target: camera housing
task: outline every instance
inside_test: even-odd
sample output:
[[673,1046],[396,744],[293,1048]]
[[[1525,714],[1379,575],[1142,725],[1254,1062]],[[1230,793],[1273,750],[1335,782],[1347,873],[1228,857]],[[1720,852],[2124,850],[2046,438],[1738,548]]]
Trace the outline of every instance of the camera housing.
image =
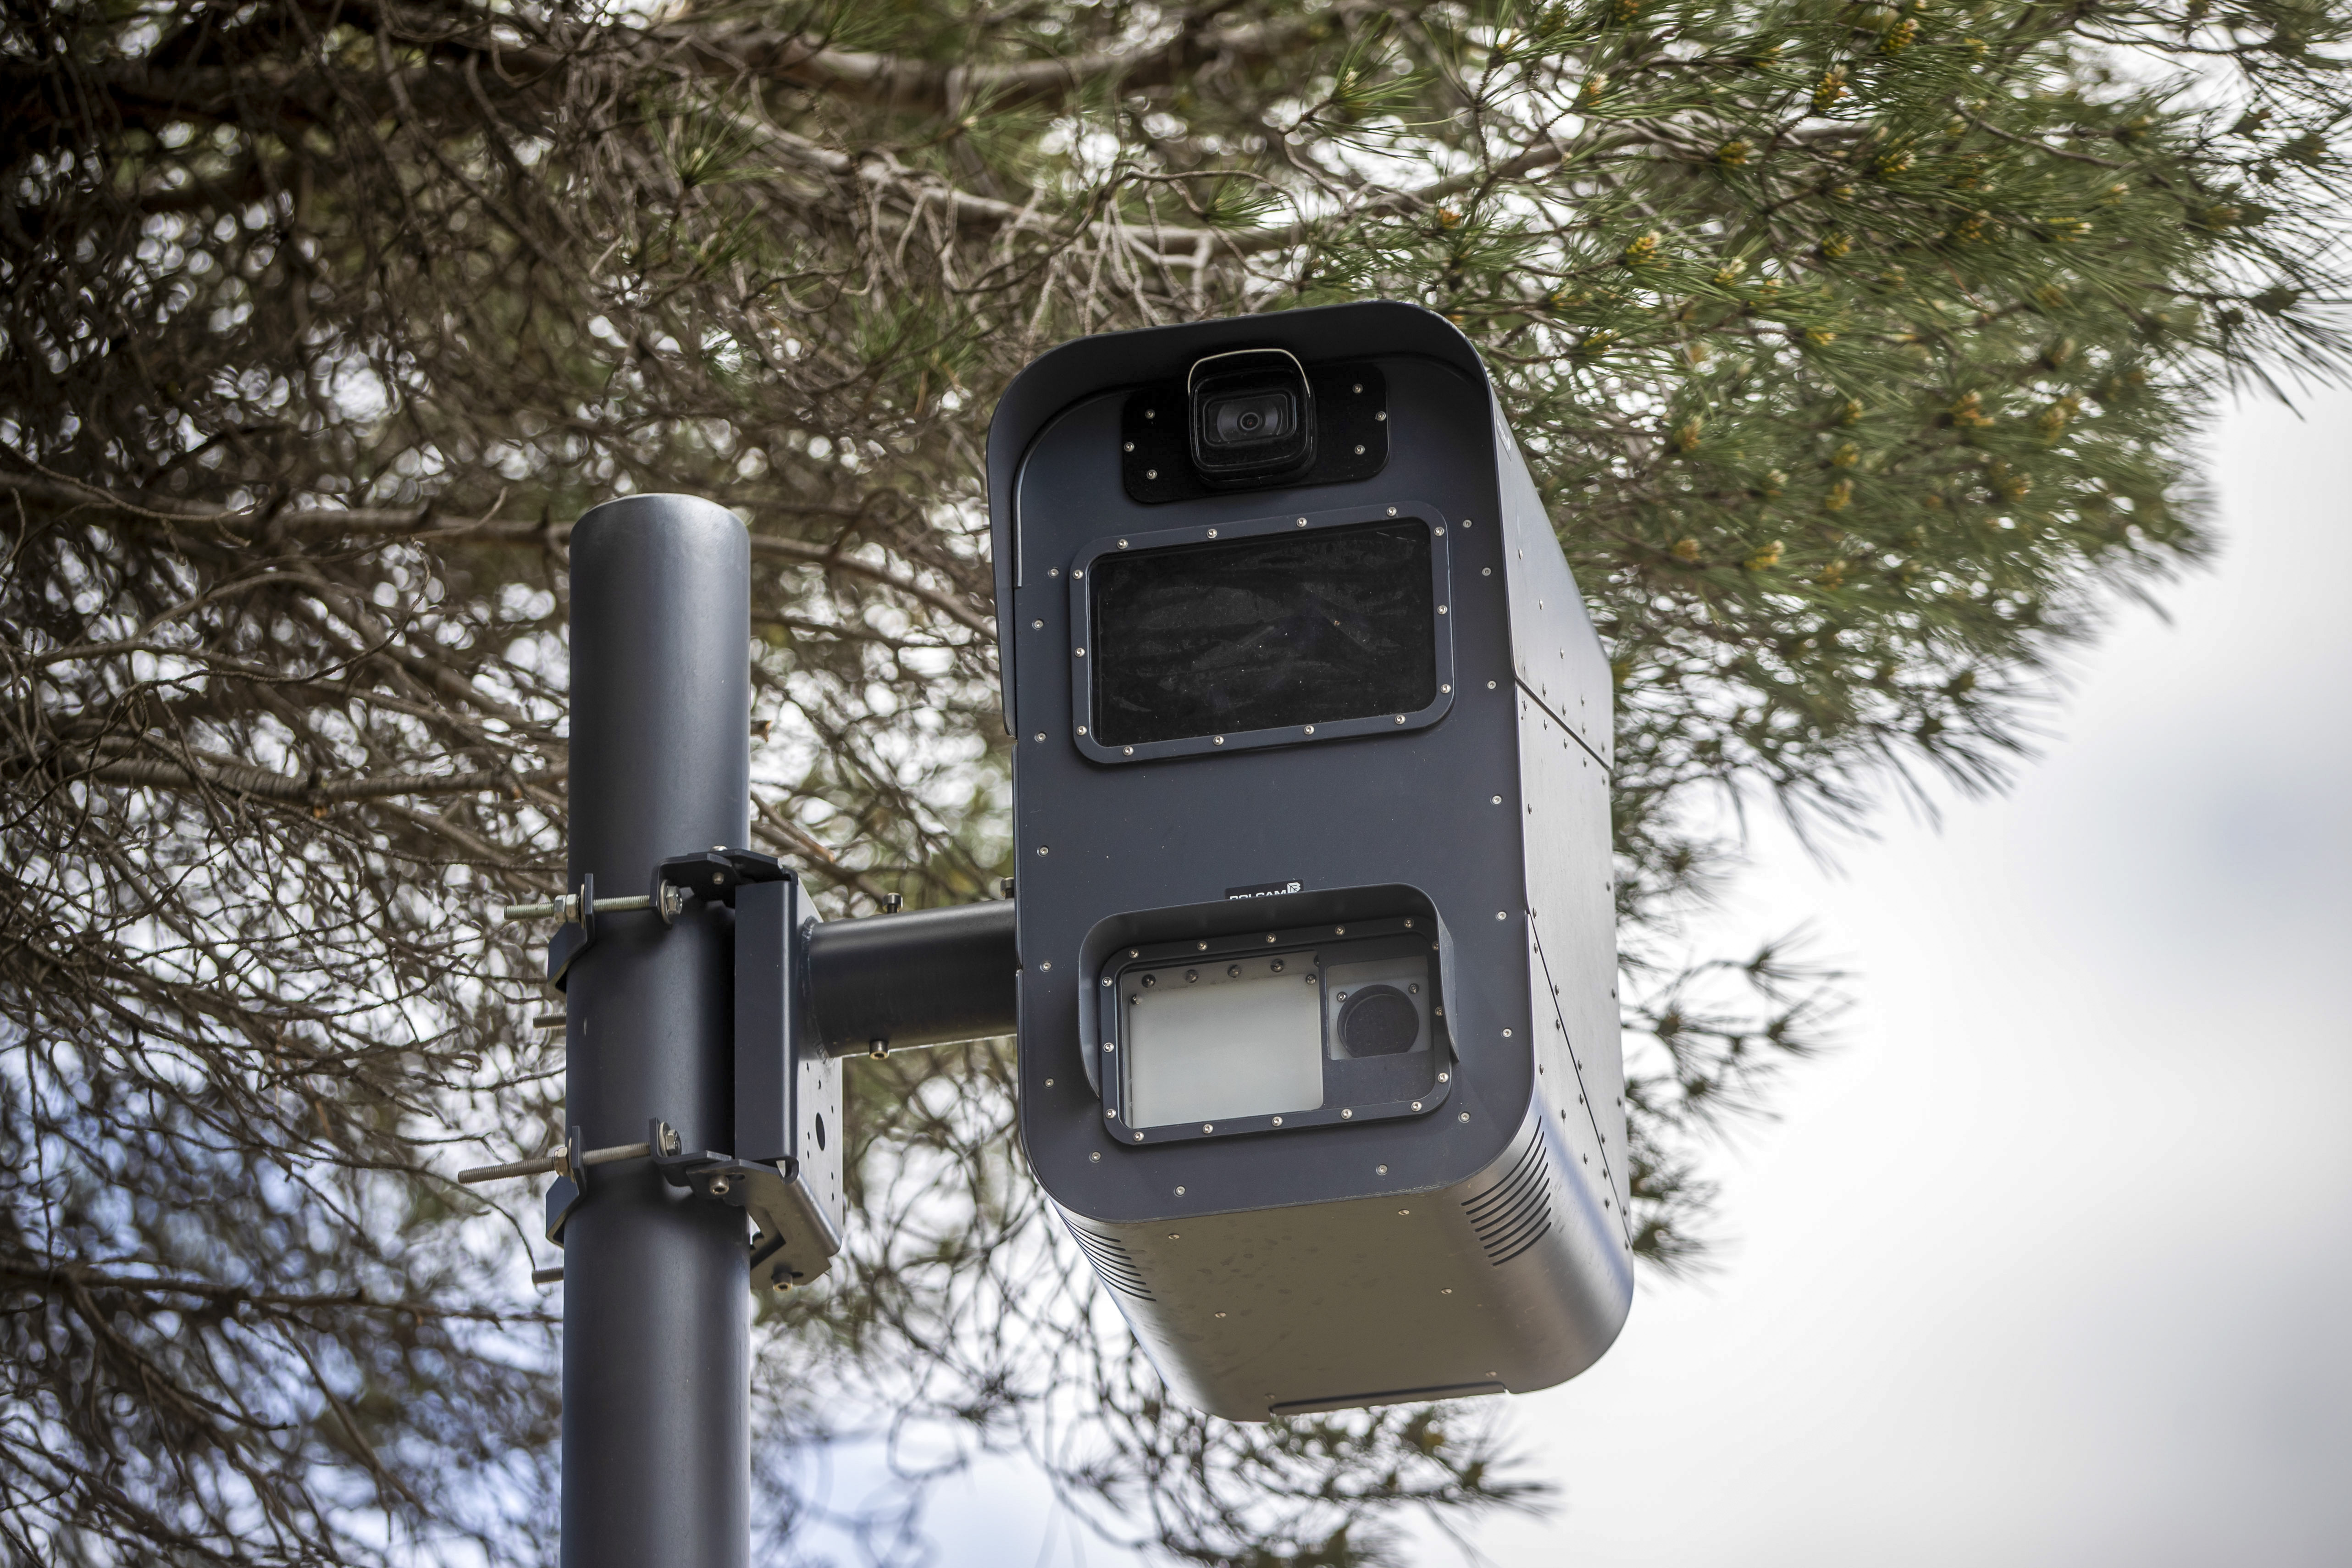
[[1314,466],[1317,451],[1317,422],[1313,390],[1297,357],[1283,349],[1233,350],[1204,356],[1189,368],[1186,386],[1192,462],[1199,476],[1210,485],[1222,487],[1274,482],[1303,474]]
[[[1547,515],[1470,342],[1432,311],[1379,301],[1078,339],[1041,357],[1010,385],[989,431],[989,476],[1004,711],[1012,730],[1019,952],[1019,1131],[1033,1170],[1178,1400],[1232,1420],[1548,1387],[1597,1361],[1626,1318],[1633,1279],[1610,845],[1611,674]],[[1291,477],[1209,486],[1191,463],[1191,437],[1212,399],[1264,395],[1215,367],[1279,345],[1313,395],[1317,454]]]

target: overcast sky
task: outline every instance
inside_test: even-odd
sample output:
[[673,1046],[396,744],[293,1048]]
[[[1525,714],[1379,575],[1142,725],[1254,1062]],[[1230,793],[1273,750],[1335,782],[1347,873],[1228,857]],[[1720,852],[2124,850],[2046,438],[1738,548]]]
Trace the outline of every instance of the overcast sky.
[[[1827,873],[1771,830],[1723,921],[1749,936],[1811,923],[1819,952],[1853,971],[1859,1002],[1834,1058],[1799,1070],[1773,1123],[1749,1128],[1718,1158],[1727,1245],[1716,1274],[1696,1283],[1644,1282],[1624,1337],[1591,1373],[1511,1406],[1536,1468],[1563,1489],[1550,1519],[1492,1522],[1475,1543],[1502,1568],[2183,1568],[2352,1564],[2352,395],[2235,411],[2210,446],[2227,544],[2218,568],[2168,593],[2172,625],[2135,610],[2084,657],[2045,753],[2000,800],[1948,802],[1938,828],[1891,813]],[[946,1568],[1045,1568],[1128,1562],[1055,1515],[1022,1477],[995,1470],[941,1494],[932,1518]],[[1417,1560],[1459,1560],[1434,1540]]]

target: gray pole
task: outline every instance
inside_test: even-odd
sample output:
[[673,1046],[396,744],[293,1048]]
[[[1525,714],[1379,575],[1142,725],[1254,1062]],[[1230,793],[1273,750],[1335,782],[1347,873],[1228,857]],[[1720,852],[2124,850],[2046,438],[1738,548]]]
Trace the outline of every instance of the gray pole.
[[[564,1228],[561,1561],[565,1568],[749,1568],[749,1296],[743,1211],[667,1186],[649,1162],[602,1166]],[[748,840],[749,558],[746,531],[728,510],[695,497],[643,495],[600,505],[581,519],[572,535],[570,886],[590,872],[602,897],[645,893],[661,858]],[[730,910],[698,900],[667,930],[650,911],[603,915],[568,981],[568,1120],[593,1148],[644,1140],[649,1117],[669,1121],[688,1148],[731,1148]]]

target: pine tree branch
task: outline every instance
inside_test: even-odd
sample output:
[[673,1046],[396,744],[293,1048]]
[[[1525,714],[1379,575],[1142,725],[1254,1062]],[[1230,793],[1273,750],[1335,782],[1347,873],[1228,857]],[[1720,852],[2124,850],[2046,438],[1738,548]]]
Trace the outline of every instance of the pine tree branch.
[[[152,523],[234,532],[273,529],[333,537],[374,537],[430,544],[541,542],[556,550],[567,545],[572,524],[495,520],[491,513],[476,520],[442,521],[430,501],[417,508],[281,508],[278,510],[209,508],[181,503],[138,500],[45,471],[37,476],[0,472],[0,492],[47,501],[70,510],[89,507]],[[993,637],[994,626],[985,614],[891,568],[820,546],[755,532],[751,537],[751,552],[860,577],[916,598],[980,635]]]

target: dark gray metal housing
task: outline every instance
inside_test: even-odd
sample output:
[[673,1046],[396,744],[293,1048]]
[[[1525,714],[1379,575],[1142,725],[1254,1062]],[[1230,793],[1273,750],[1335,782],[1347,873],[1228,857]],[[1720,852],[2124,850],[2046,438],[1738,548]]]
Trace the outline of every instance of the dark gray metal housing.
[[[1034,1168],[1173,1391],[1193,1406],[1233,1419],[1551,1385],[1591,1364],[1619,1332],[1632,1293],[1609,826],[1611,675],[1543,509],[1471,344],[1440,317],[1411,306],[1374,302],[1082,339],[1041,357],[1009,388],[990,431],[989,463],[1006,717],[1016,739],[1021,1131]],[[1415,710],[1127,746],[1092,743],[1087,566],[1114,554],[1381,525],[1423,526],[1438,608],[1431,658],[1444,690]],[[1187,984],[1186,945],[1206,963],[1201,983],[1312,982],[1374,939],[1433,960],[1444,1021],[1420,1066],[1391,1069],[1327,1053],[1322,1101],[1311,1108],[1135,1128],[1120,1109],[1139,1092],[1118,1053],[1144,1016],[1143,974]],[[1388,443],[1331,482],[1285,489],[1201,494],[1122,473],[1155,396],[1203,354],[1272,346],[1297,355],[1326,401],[1360,389]]]

